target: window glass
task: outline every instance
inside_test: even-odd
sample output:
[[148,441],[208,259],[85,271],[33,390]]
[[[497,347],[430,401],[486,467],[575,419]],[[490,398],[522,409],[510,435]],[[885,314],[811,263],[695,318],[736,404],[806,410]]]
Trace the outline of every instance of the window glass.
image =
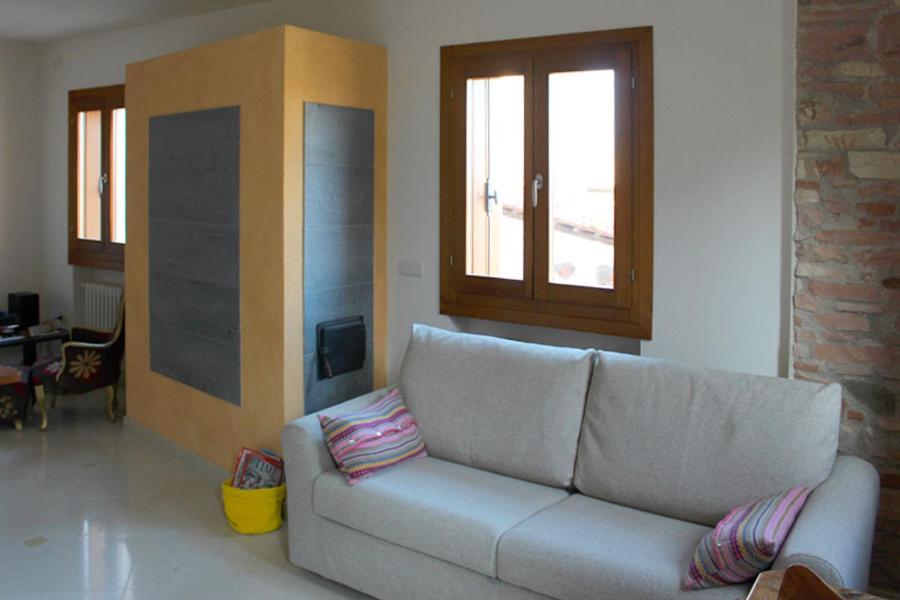
[[467,231],[466,250],[466,274],[514,280],[523,280],[524,207],[523,202],[524,184],[524,75],[467,79],[466,186]]
[[125,117],[126,113],[124,107],[112,110],[111,144],[110,159],[111,163],[110,172],[111,185],[110,192],[110,216],[111,240],[116,243],[125,243],[126,213],[126,160]]
[[614,227],[615,141],[614,70],[606,70],[549,73],[548,79],[549,233],[549,282],[556,284],[612,289],[614,278]]
[[102,241],[102,187],[105,183],[101,181],[102,161],[102,124],[100,110],[80,111],[77,116],[78,124],[77,171],[77,211],[78,221],[77,225],[78,237],[81,239]]

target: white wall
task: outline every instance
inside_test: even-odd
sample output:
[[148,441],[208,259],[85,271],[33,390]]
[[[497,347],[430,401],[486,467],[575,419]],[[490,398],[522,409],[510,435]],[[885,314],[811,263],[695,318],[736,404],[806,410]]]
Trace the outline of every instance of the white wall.
[[[655,233],[654,340],[642,344],[641,353],[697,364],[774,375],[779,368],[783,287],[789,279],[782,266],[784,229],[783,207],[790,204],[783,181],[792,168],[790,136],[782,136],[793,112],[785,56],[793,44],[788,1],[704,0],[575,0],[483,0],[451,1],[392,0],[378,4],[376,35],[388,43],[390,62],[389,131],[391,284],[389,289],[391,366],[396,369],[410,321],[450,325],[450,319],[435,314],[438,301],[438,78],[438,46],[445,44],[645,25],[654,25],[655,135]],[[605,347],[622,347],[609,338],[493,324],[489,330],[529,339]],[[394,262],[400,258],[423,258],[427,269],[422,280],[397,277]],[[457,324],[466,329],[484,329],[484,323],[459,320]]]
[[39,106],[41,99],[39,82],[40,48],[29,44],[0,40],[0,310],[5,310],[7,293],[17,291],[39,291],[42,244],[42,226],[40,204]]
[[[392,376],[399,367],[411,323],[420,322],[549,343],[638,351],[637,341],[467,319],[451,319],[438,315],[438,117],[439,45],[644,25],[655,27],[656,209],[654,340],[640,345],[642,353],[698,364],[766,374],[777,374],[786,338],[783,305],[786,297],[789,218],[787,185],[791,169],[791,80],[787,76],[793,43],[789,0],[679,0],[564,0],[346,0],[326,3],[307,0],[280,1],[58,43],[45,49],[43,63],[45,187],[43,197],[44,228],[43,285],[47,303],[62,312],[73,309],[73,276],[65,257],[65,108],[68,89],[123,82],[126,63],[273,25],[289,23],[385,45],[389,51],[389,363]],[[402,258],[422,260],[425,269],[421,279],[398,276],[395,262]]]
[[[18,291],[40,291],[40,272],[42,245],[42,226],[40,204],[39,106],[41,97],[39,84],[40,50],[38,46],[4,40],[0,40],[0,310],[7,310],[7,293]],[[0,364],[18,364],[21,360],[21,349],[0,349]]]

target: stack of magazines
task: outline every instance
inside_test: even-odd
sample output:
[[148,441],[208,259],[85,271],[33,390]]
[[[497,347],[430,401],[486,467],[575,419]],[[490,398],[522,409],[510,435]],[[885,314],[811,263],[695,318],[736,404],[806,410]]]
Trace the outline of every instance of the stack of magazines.
[[278,454],[266,449],[259,451],[244,447],[240,452],[236,464],[231,484],[233,488],[244,489],[256,489],[276,487],[280,486],[284,480],[284,464],[282,459]]

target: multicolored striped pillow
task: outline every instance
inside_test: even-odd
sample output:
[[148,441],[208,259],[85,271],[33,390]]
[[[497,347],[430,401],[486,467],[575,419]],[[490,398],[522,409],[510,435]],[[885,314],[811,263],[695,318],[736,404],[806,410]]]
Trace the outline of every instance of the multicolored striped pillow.
[[787,537],[794,522],[804,505],[811,490],[803,486],[797,486],[775,496],[735,508],[724,518],[702,539],[695,552],[682,586],[686,591],[727,585],[748,580],[770,567]]
[[328,449],[340,471],[344,473],[350,486],[377,472],[410,459],[427,455],[426,449],[418,431],[416,422],[404,405],[399,391],[395,389],[383,398],[359,411],[334,417],[319,414],[319,420]]

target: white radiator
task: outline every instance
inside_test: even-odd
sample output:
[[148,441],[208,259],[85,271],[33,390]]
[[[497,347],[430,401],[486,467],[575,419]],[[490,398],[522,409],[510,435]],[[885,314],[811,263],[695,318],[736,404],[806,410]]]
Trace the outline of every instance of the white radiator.
[[83,302],[83,316],[84,326],[93,329],[104,331],[112,331],[115,327],[122,294],[122,287],[100,283],[87,282],[82,284]]

